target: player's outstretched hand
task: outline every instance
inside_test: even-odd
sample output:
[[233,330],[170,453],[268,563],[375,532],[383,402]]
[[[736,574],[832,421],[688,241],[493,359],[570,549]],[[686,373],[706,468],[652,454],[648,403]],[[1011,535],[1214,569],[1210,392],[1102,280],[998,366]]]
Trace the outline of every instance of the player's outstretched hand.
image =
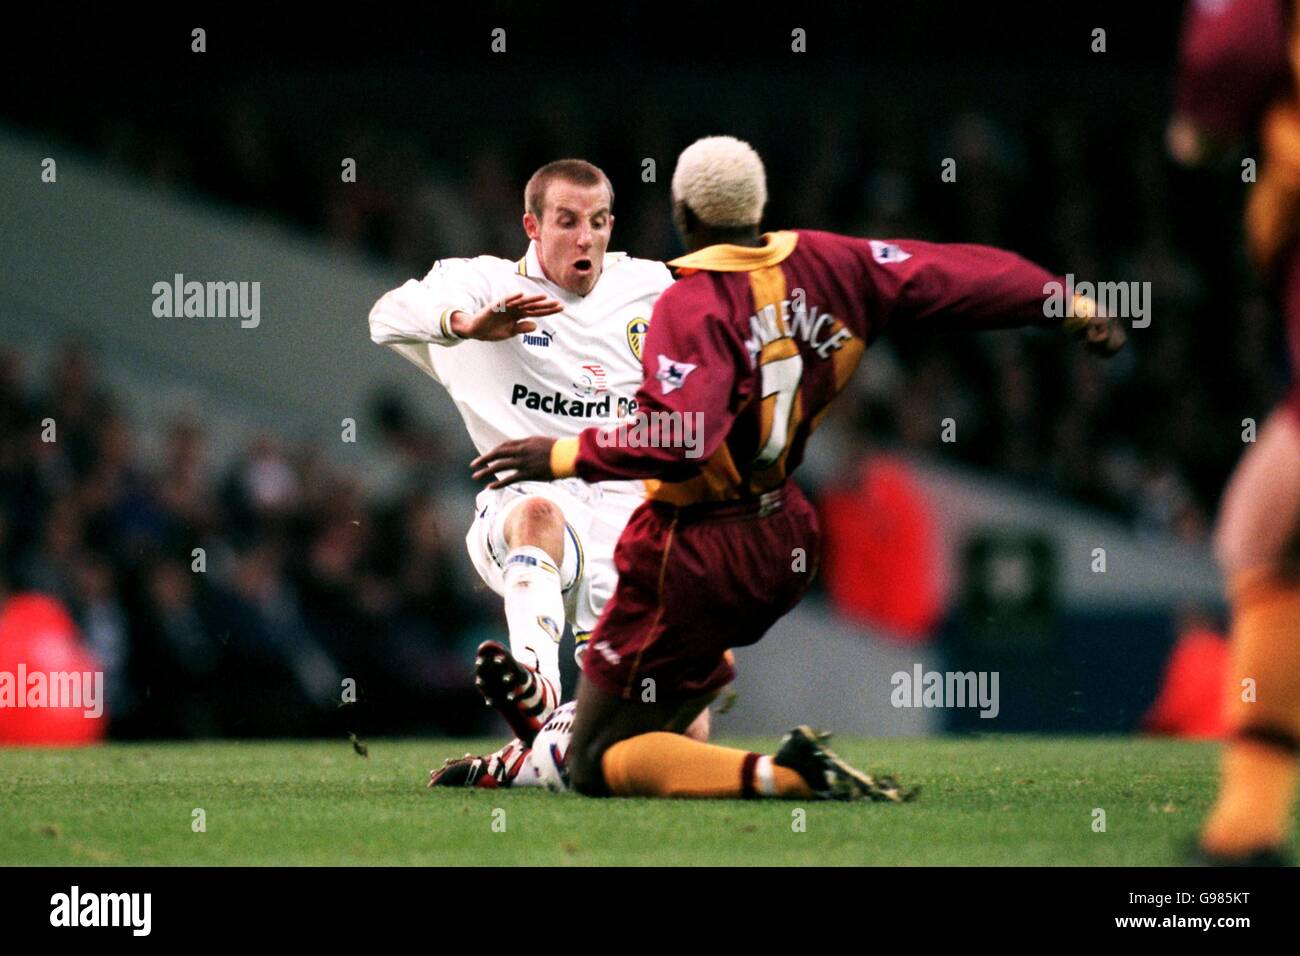
[[471,315],[464,312],[455,312],[451,318],[452,330],[461,337],[487,341],[501,341],[523,333],[534,331],[538,327],[534,319],[563,311],[563,304],[542,294],[526,296],[522,293],[515,293]]
[[550,481],[553,477],[551,465],[551,451],[555,440],[547,437],[532,437],[507,441],[472,461],[473,479],[480,480],[494,476],[506,471],[514,471],[508,478],[497,478],[488,485],[489,489],[500,488],[521,481]]
[[1075,301],[1075,316],[1068,320],[1066,326],[1070,332],[1083,341],[1085,347],[1089,352],[1104,357],[1110,357],[1123,348],[1127,340],[1127,334],[1119,318],[1104,315],[1091,300],[1081,297]]

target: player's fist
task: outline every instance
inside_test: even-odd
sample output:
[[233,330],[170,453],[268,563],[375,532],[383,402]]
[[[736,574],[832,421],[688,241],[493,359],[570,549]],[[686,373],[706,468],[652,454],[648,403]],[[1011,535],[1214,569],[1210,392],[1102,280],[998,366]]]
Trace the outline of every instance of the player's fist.
[[1127,334],[1119,318],[1105,315],[1091,298],[1079,295],[1075,297],[1072,310],[1073,315],[1066,319],[1065,328],[1083,342],[1087,350],[1102,357],[1108,357],[1115,354],[1126,344]]
[[542,294],[526,296],[522,293],[516,293],[486,307],[473,315],[460,311],[454,312],[450,318],[451,330],[460,337],[485,341],[501,341],[536,329],[538,324],[533,319],[560,312],[563,308],[561,303]]

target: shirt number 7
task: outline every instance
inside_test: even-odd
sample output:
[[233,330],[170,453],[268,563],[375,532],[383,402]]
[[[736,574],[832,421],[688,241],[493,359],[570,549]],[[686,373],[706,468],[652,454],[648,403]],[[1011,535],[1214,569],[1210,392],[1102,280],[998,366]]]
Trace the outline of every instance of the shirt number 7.
[[802,358],[792,338],[784,338],[770,344],[764,351],[779,349],[786,357],[761,360],[761,404],[760,450],[753,460],[758,469],[769,467],[781,459],[791,438],[797,420],[798,392],[803,370]]

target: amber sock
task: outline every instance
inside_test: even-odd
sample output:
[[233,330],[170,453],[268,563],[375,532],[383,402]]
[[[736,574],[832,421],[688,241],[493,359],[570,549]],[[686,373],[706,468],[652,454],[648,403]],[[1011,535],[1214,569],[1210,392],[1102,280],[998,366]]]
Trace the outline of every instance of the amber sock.
[[1222,756],[1220,793],[1202,835],[1202,845],[1212,852],[1229,855],[1244,855],[1256,850],[1280,846],[1288,840],[1295,788],[1296,758],[1275,747],[1243,740],[1230,743]]
[[614,743],[604,754],[602,766],[607,787],[612,794],[623,796],[686,797],[702,798],[771,796],[785,798],[809,798],[813,793],[797,772],[774,764],[770,756],[698,742],[677,734],[656,731]]
[[[1242,574],[1232,580],[1231,595],[1233,613],[1232,650],[1226,706],[1231,736],[1222,756],[1220,793],[1202,834],[1202,844],[1212,852],[1235,855],[1280,845],[1289,839],[1293,815],[1300,736],[1300,582],[1284,579],[1266,570]],[[1248,678],[1254,685],[1242,686]]]

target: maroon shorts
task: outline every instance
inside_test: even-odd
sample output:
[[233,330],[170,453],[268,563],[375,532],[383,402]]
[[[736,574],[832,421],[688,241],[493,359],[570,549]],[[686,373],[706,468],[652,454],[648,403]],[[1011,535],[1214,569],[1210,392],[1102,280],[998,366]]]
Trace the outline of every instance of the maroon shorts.
[[689,698],[718,690],[731,681],[735,671],[723,656],[727,648],[753,644],[802,598],[817,570],[820,534],[815,511],[794,483],[788,482],[781,490],[781,506],[773,513],[761,514],[754,508],[713,510],[648,502],[633,513],[615,551],[618,584],[592,636],[582,664],[585,675],[606,692],[625,699],[640,699],[652,678],[656,700]]

